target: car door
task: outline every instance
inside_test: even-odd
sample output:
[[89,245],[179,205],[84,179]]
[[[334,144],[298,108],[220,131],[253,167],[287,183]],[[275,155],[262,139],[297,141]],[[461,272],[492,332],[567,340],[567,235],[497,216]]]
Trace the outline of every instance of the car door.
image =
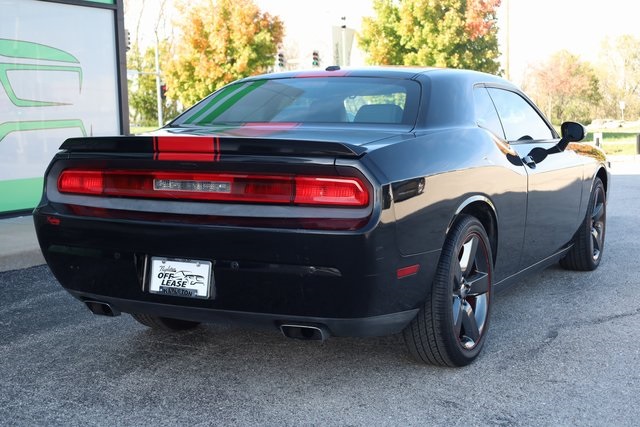
[[499,221],[498,245],[499,249],[495,262],[495,278],[496,282],[506,278],[520,271],[520,262],[524,244],[527,198],[527,184],[528,178],[526,169],[516,152],[511,149],[505,139],[503,128],[493,102],[484,85],[477,85],[474,89],[475,118],[478,126],[488,131],[494,136],[494,140],[499,152],[505,156],[499,164],[508,172],[501,175],[499,179],[492,182],[493,192],[491,198],[496,208]]
[[[548,156],[538,164],[533,163],[525,164],[528,180],[528,188],[524,248],[520,265],[522,270],[550,256],[571,240],[579,224],[579,212],[582,188],[583,165],[579,156],[570,149]],[[525,158],[534,147],[541,147],[547,149],[553,147],[559,140],[557,134],[532,104],[518,92],[500,88],[490,87],[487,89],[493,101],[499,116],[508,142],[521,158]]]

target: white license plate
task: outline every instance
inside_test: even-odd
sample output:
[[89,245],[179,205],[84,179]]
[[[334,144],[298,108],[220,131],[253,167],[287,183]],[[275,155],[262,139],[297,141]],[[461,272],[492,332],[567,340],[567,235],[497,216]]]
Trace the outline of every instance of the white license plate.
[[173,296],[196,298],[205,298],[215,297],[212,294],[213,285],[212,262],[206,261],[163,258],[159,257],[152,257],[149,284],[149,292],[152,293]]

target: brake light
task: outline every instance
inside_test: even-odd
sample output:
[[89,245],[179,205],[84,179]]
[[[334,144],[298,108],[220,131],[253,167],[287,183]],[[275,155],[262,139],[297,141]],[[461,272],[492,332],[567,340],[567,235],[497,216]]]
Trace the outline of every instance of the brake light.
[[343,177],[218,173],[199,173],[144,171],[103,171],[70,169],[62,172],[58,180],[58,190],[62,193],[125,197],[196,200],[295,205],[308,205],[350,207],[366,207],[369,202],[369,191],[358,177]]
[[295,178],[295,195],[294,204],[319,204],[323,205],[342,204],[347,204],[355,206],[366,206],[368,203],[368,192],[360,180],[353,178],[334,178],[312,177],[303,177],[299,176]]
[[58,183],[58,188],[61,192],[85,194],[102,194],[104,185],[102,172],[96,171],[66,171],[61,174]]

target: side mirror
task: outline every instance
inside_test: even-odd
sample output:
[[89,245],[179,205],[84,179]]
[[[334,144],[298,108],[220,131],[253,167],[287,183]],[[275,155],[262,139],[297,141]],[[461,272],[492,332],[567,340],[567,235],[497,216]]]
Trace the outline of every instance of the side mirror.
[[586,134],[586,129],[582,124],[575,122],[564,122],[561,126],[561,139],[556,145],[548,149],[546,149],[539,147],[532,149],[530,153],[522,159],[525,163],[531,167],[535,167],[535,164],[542,162],[548,155],[561,152],[565,150],[569,142],[577,142],[583,140]]
[[583,140],[586,134],[586,130],[582,124],[575,122],[564,122],[561,126],[561,139],[556,146],[550,148],[550,154],[554,152],[561,152],[565,150],[569,142],[577,142]]
[[577,142],[583,140],[586,134],[586,129],[582,124],[574,122],[564,122],[561,126],[561,135],[563,140],[567,140],[567,142]]

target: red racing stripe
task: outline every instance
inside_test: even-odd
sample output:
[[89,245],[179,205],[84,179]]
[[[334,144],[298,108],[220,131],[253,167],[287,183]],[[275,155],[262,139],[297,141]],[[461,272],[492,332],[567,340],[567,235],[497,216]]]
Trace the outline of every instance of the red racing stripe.
[[220,142],[218,137],[182,136],[161,136],[153,138],[154,152],[154,159],[159,160],[190,161],[218,161],[220,158]]
[[155,160],[168,161],[188,161],[207,162],[211,162],[216,161],[216,155],[211,153],[182,153],[168,152],[166,153],[157,153]]
[[219,161],[220,159],[220,141],[219,137],[214,137],[214,156],[213,161]]
[[157,137],[153,137],[153,159],[156,160],[157,160],[158,154],[157,141]]
[[215,151],[214,142],[213,144],[214,138],[208,137],[166,136],[157,137],[157,152],[187,152],[208,153],[212,153]]

